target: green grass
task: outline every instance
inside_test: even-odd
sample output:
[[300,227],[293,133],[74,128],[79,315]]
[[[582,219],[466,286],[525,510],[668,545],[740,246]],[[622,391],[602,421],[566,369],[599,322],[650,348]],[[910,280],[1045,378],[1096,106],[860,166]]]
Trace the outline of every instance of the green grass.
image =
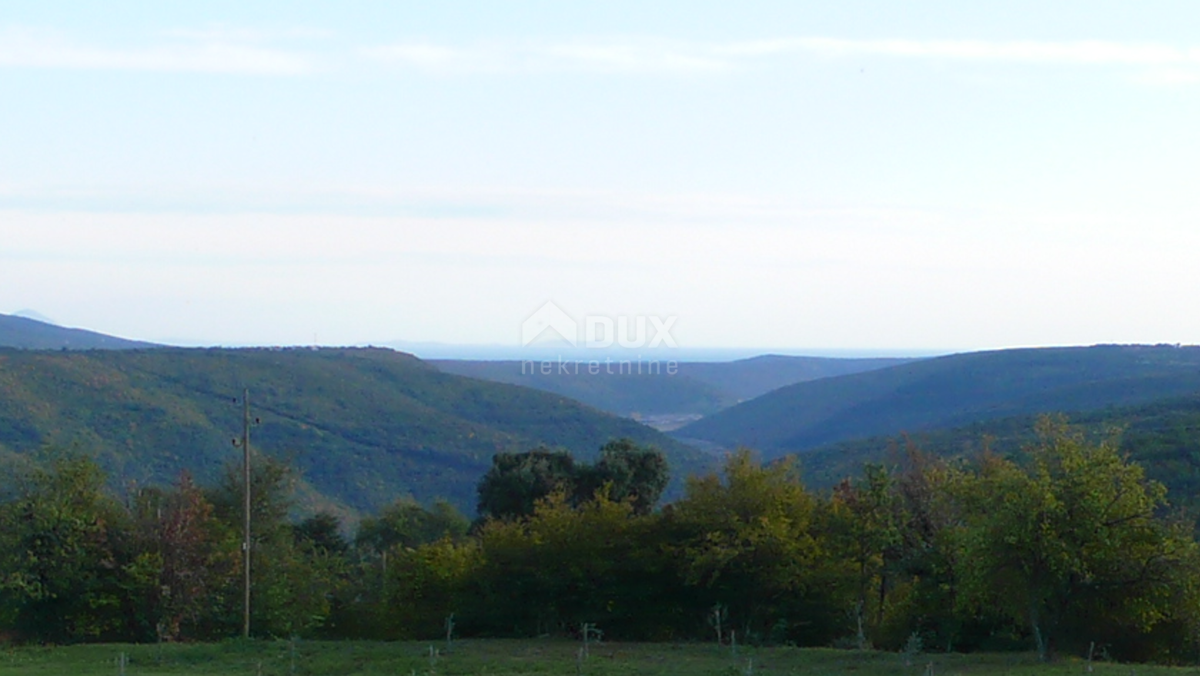
[[[293,667],[293,645],[287,641],[180,645],[87,645],[49,648],[29,647],[0,649],[0,674],[16,676],[105,675],[118,674],[117,659],[124,652],[127,656],[126,675],[145,676],[173,674],[202,675],[422,675],[468,676],[567,675],[579,673],[587,676],[630,675],[662,676],[682,674],[688,676],[758,674],[852,674],[858,676],[925,676],[931,669],[936,676],[1011,674],[1086,674],[1085,664],[1079,659],[1062,659],[1050,664],[1041,664],[1030,654],[919,654],[908,667],[900,654],[822,649],[769,648],[741,648],[737,655],[711,644],[642,644],[602,643],[591,646],[589,657],[578,665],[579,644],[562,640],[472,640],[457,642],[451,650],[433,643],[434,657],[429,643],[325,642],[296,642]],[[1200,669],[1095,663],[1093,674],[1114,676],[1199,673]]]

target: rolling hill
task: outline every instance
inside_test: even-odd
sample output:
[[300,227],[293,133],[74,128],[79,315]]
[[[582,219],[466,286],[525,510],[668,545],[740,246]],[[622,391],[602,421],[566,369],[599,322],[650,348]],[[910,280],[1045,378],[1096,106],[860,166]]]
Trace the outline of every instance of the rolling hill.
[[81,329],[67,328],[23,316],[0,314],[0,347],[40,350],[62,349],[69,350],[81,350],[100,349],[119,350],[158,347],[151,343],[125,339]]
[[609,367],[601,360],[599,373],[589,373],[586,367],[560,372],[555,362],[549,362],[554,368],[544,375],[538,368],[542,362],[446,360],[432,360],[436,366],[446,372],[498,382],[522,385],[570,397],[606,411],[624,416],[706,415],[759,396],[777,388],[799,382],[877,369],[911,361],[898,358],[832,358],[765,355],[753,358],[726,362],[680,362],[675,373],[669,373],[661,362],[657,373],[620,372],[620,366],[612,366],[615,372],[607,373]]
[[[1200,393],[1179,397],[1170,397],[1139,405],[1111,407],[1085,412],[1066,412],[1065,417],[1071,425],[1093,441],[1116,436],[1122,450],[1129,459],[1142,465],[1148,477],[1167,486],[1172,503],[1189,509],[1193,516],[1200,516]],[[961,427],[929,430],[900,436],[883,436],[841,442],[813,449],[801,455],[806,483],[813,488],[828,488],[845,477],[857,475],[866,462],[896,465],[910,447],[935,456],[973,458],[984,451],[1021,458],[1024,449],[1038,440],[1035,430],[1038,415],[1024,415],[980,422]]]
[[1021,349],[960,354],[908,363],[873,371],[791,385],[697,421],[675,432],[677,439],[696,440],[724,448],[746,445],[761,450],[768,458],[850,439],[960,426],[982,421],[1049,411],[1083,411],[1149,402],[1161,398],[1200,392],[1200,348],[1168,346],[1109,346]]
[[202,480],[212,480],[237,454],[230,441],[240,433],[241,411],[235,400],[248,386],[254,415],[262,422],[251,431],[254,448],[289,460],[313,489],[331,500],[358,509],[373,509],[406,493],[422,501],[444,496],[469,512],[474,510],[474,487],[496,451],[520,451],[544,444],[567,449],[586,459],[611,438],[626,437],[664,449],[676,474],[705,467],[708,459],[695,450],[646,427],[553,394],[446,374],[412,356],[384,349],[159,349],[152,350],[53,352],[0,349],[0,454],[11,458],[36,452],[41,446],[74,447],[94,454],[119,481],[171,482],[184,467]]

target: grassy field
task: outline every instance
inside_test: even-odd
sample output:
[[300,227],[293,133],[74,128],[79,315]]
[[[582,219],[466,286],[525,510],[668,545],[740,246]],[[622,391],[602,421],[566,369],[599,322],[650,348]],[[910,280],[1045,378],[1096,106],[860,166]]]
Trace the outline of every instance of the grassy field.
[[[0,648],[0,675],[26,676],[155,675],[161,674],[274,676],[297,675],[486,676],[553,675],[738,676],[753,674],[829,674],[927,676],[1014,674],[1085,675],[1087,666],[1079,659],[1063,659],[1045,666],[1028,654],[916,655],[909,660],[896,653],[784,648],[740,648],[737,655],[711,644],[637,644],[603,643],[591,646],[587,659],[579,660],[580,644],[558,640],[483,640],[456,642],[451,649],[427,643],[317,642],[262,642],[156,646],[148,645],[90,645],[50,648]],[[1131,676],[1200,673],[1200,669],[1095,663],[1094,675]],[[119,663],[122,653],[127,660],[123,672]]]

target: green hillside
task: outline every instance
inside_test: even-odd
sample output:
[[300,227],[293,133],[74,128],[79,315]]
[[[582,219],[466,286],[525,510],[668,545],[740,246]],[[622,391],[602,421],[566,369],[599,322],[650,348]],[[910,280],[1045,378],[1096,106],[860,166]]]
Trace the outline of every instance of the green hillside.
[[892,366],[910,360],[887,358],[833,358],[766,355],[728,362],[680,362],[672,374],[660,363],[657,373],[620,372],[620,366],[612,366],[613,373],[602,360],[599,374],[588,373],[586,362],[578,372],[571,367],[564,374],[556,366],[544,375],[539,368],[541,362],[449,360],[431,361],[446,372],[494,381],[521,385],[563,395],[618,415],[709,414],[790,384]]
[[850,439],[964,425],[987,420],[1052,411],[1087,411],[1112,406],[1131,405],[1200,391],[1200,348],[1167,346],[1096,346],[1088,347],[1025,349],[960,354],[908,363],[884,369],[792,385],[712,415],[680,429],[675,436],[728,448],[743,444],[758,449],[771,457]]
[[212,479],[224,464],[238,456],[230,441],[241,432],[241,407],[234,399],[250,387],[253,413],[261,422],[251,432],[254,447],[270,455],[287,458],[317,492],[353,508],[374,509],[406,493],[423,502],[442,495],[468,511],[474,507],[474,487],[496,451],[526,450],[540,444],[566,448],[582,458],[592,457],[607,440],[623,436],[664,449],[676,474],[704,466],[705,457],[682,444],[641,425],[544,392],[446,374],[412,356],[384,349],[162,349],[127,351],[47,352],[0,350],[0,455],[28,454],[44,446],[71,447],[97,453],[102,464],[120,481],[169,482],[185,467],[202,480]]
[[56,349],[78,350],[99,349],[131,349],[155,347],[154,344],[120,338],[85,330],[61,327],[53,324],[19,316],[0,314],[0,347],[41,350]]
[[[1066,414],[1068,421],[1095,441],[1118,433],[1122,452],[1146,469],[1148,477],[1167,485],[1173,504],[1187,506],[1200,515],[1200,394],[1172,397],[1145,404]],[[1036,442],[1036,414],[1004,418],[953,428],[931,430],[898,436],[884,436],[846,441],[817,448],[802,454],[806,483],[815,487],[828,487],[848,476],[856,475],[865,463],[895,464],[900,461],[908,447],[942,457],[975,457],[985,449],[996,454],[1021,456],[1023,449]]]

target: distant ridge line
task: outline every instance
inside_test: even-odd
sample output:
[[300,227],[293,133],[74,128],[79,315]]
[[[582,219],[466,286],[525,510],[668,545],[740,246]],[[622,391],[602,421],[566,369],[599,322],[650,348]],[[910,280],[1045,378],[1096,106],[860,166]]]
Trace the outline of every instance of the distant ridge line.
[[118,350],[145,349],[166,347],[159,344],[122,338],[84,329],[69,328],[24,316],[0,314],[0,348],[31,350],[91,350],[95,349]]

